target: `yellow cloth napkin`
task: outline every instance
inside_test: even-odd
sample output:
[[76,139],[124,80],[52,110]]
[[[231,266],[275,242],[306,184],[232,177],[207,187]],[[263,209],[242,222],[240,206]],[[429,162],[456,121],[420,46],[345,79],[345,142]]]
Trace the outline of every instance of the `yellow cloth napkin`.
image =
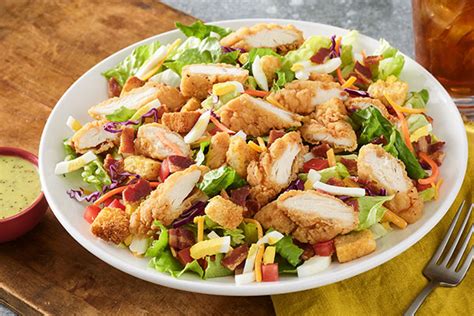
[[[374,269],[345,281],[315,289],[290,294],[276,295],[272,297],[275,310],[277,315],[382,315],[401,315],[410,305],[412,301],[429,281],[421,274],[423,269],[435,251],[447,230],[458,207],[464,198],[471,204],[474,188],[474,123],[466,124],[469,146],[469,156],[468,169],[462,188],[457,197],[455,202],[446,215],[434,229],[415,245],[400,255],[386,263]],[[459,286],[454,288],[438,287],[430,295],[418,311],[417,315],[474,315],[474,268],[472,268]]]

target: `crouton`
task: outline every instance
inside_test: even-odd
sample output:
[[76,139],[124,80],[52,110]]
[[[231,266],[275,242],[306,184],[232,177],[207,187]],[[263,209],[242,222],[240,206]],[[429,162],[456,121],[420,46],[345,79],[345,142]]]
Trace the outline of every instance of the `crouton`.
[[183,112],[188,112],[195,111],[201,108],[201,102],[197,99],[193,97],[189,99],[181,109],[180,111]]
[[259,159],[259,153],[249,147],[247,144],[241,137],[235,136],[230,139],[230,143],[226,155],[226,161],[229,166],[236,170],[236,171],[241,177],[246,178],[247,176],[247,168],[250,162]]
[[189,132],[195,124],[199,118],[201,114],[200,112],[194,111],[193,112],[189,111],[190,112],[176,112],[164,113],[161,119],[162,124],[166,125],[169,129],[175,132],[183,134]]
[[273,80],[277,77],[275,76],[277,69],[278,71],[281,67],[281,61],[279,57],[270,55],[266,55],[266,56],[261,57],[261,66],[264,73],[267,79],[267,81],[270,85],[271,87]]
[[118,244],[120,243],[128,237],[130,233],[129,228],[129,220],[126,214],[120,208],[116,208],[104,207],[100,212],[95,219],[91,225],[91,232],[96,236],[104,240]]
[[141,177],[147,180],[156,180],[159,178],[159,174],[161,166],[160,162],[153,159],[147,158],[143,156],[133,155],[125,158],[124,161],[124,170],[131,173],[137,174]]
[[368,89],[368,93],[374,98],[378,99],[383,102],[387,107],[391,104],[385,99],[385,94],[397,104],[399,105],[403,105],[407,97],[408,91],[408,83],[400,81],[394,76],[389,76],[385,81],[381,80],[377,80],[376,82],[371,84]]
[[243,216],[244,208],[236,204],[229,200],[223,198],[222,196],[218,195],[209,200],[209,202],[205,209],[205,213],[208,215],[211,220],[222,226],[227,229],[234,229],[238,227],[243,220]]
[[337,236],[335,239],[335,244],[336,254],[339,262],[344,263],[358,258],[366,255],[372,252],[376,249],[376,243],[372,233],[369,229],[357,232],[351,232],[350,234]]
[[220,132],[212,136],[210,144],[209,151],[207,155],[206,165],[211,169],[217,169],[225,163],[226,159],[226,153],[229,147],[230,138],[228,134],[224,132]]

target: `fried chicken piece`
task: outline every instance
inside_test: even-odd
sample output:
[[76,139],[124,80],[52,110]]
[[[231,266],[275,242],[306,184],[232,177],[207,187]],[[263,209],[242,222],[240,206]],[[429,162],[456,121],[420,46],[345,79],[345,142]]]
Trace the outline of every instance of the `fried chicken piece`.
[[184,66],[182,70],[182,78],[180,87],[182,94],[186,97],[194,97],[200,100],[206,99],[214,84],[229,81],[237,81],[243,84],[247,79],[249,74],[248,70],[227,64],[193,64]]
[[311,73],[310,72],[309,80],[314,81],[318,81],[328,83],[332,82],[336,82],[333,76],[329,74]]
[[374,181],[377,185],[386,190],[389,195],[395,194],[393,199],[385,203],[384,205],[409,223],[413,223],[422,216],[423,206],[423,201],[419,196],[416,188],[407,174],[404,164],[399,160],[388,153],[379,145],[367,144],[360,149],[357,164],[359,178],[368,181]]
[[328,144],[336,150],[334,151],[354,151],[357,147],[357,137],[352,127],[348,121],[348,115],[343,103],[340,99],[333,98],[327,102],[318,106],[315,113],[313,113],[308,121],[304,123],[303,127],[300,129],[302,137],[309,143],[315,144],[323,142]]
[[181,109],[180,111],[183,112],[190,112],[199,110],[201,107],[201,102],[197,99],[193,97],[191,97]]
[[292,25],[288,25],[284,26],[275,24],[265,23],[261,23],[250,27],[243,27],[223,38],[220,42],[222,46],[245,49],[243,50],[248,51],[253,48],[270,48],[281,54],[284,54],[291,50],[294,50],[300,47],[304,41],[303,33]]
[[283,189],[287,188],[291,181],[296,179],[298,170],[302,167],[303,160],[303,156],[306,152],[306,148],[303,145],[299,133],[295,132],[291,132],[278,139],[270,146],[268,150],[262,153],[259,160],[250,162],[247,171],[247,181],[251,186],[250,197],[255,200],[261,205],[264,205],[277,196]]
[[347,99],[347,94],[338,83],[332,82],[327,82],[303,80],[298,80],[286,84],[284,88],[272,93],[269,97],[273,99],[290,111],[296,113],[304,115],[312,113],[317,107],[317,106],[330,100],[333,98],[337,98],[343,100]]
[[130,109],[136,110],[148,103],[159,98],[160,92],[161,90],[159,85],[149,83],[139,88],[134,89],[130,91],[124,95],[120,97],[114,97],[100,103],[92,107],[88,110],[88,114],[92,117],[96,119],[100,119],[105,118],[105,116],[113,113],[123,107]]
[[162,105],[166,105],[166,110],[172,112],[176,112],[180,110],[186,102],[188,100],[181,93],[177,88],[166,85],[161,83],[157,83],[149,82],[148,85],[152,85],[158,88],[158,99]]
[[209,149],[206,159],[206,165],[211,169],[217,169],[225,163],[226,159],[226,153],[229,147],[230,137],[228,133],[224,132],[219,132],[214,135],[211,138]]
[[161,162],[142,156],[137,156],[133,155],[125,158],[124,161],[124,170],[134,174],[138,174],[142,178],[149,180],[156,180],[159,178],[159,174],[161,166]]
[[358,224],[358,214],[354,211],[353,207],[346,204],[339,199],[333,196],[313,190],[301,191],[292,190],[281,194],[277,200],[277,206],[285,212],[288,217],[298,226],[292,236],[301,242],[313,244],[319,242],[329,240],[340,234],[345,234],[355,229]]
[[92,223],[91,226],[91,232],[96,236],[106,241],[112,242],[116,244],[120,244],[123,241],[130,235],[129,226],[129,220],[126,214],[122,210],[118,208],[104,207],[99,213]]
[[171,130],[178,133],[183,134],[188,133],[193,127],[199,118],[201,113],[197,111],[190,111],[186,112],[174,112],[164,113],[161,118],[161,123],[167,126]]
[[254,218],[266,229],[272,228],[284,234],[290,234],[296,229],[296,225],[285,213],[282,209],[278,208],[278,201],[272,201],[259,210],[255,215]]
[[192,206],[195,202],[207,200],[206,194],[194,187],[200,180],[207,169],[205,167],[193,165],[185,170],[176,172],[171,175],[161,184],[145,199],[131,216],[130,223],[130,228],[133,233],[138,233],[145,234],[149,231],[154,220],[159,220],[163,225],[168,226],[186,210]]
[[77,153],[83,154],[90,150],[97,154],[104,152],[112,148],[119,143],[120,139],[119,133],[111,133],[105,130],[104,129],[104,125],[108,122],[105,120],[101,120],[99,121],[93,121],[88,123],[83,126],[72,136],[71,140],[71,144],[74,149]]
[[281,66],[281,60],[278,56],[267,55],[260,58],[260,61],[262,69],[267,79],[268,85],[269,83],[270,87],[273,81],[276,77],[275,75],[277,70],[279,70]]
[[290,112],[284,110],[262,99],[252,97],[246,94],[240,96],[230,101],[218,110],[218,115],[220,115],[222,123],[234,131],[242,130],[247,134],[253,136],[259,136],[267,134],[272,129],[285,129],[291,127],[297,127],[301,126],[298,116]]
[[399,105],[403,105],[407,97],[408,91],[408,83],[400,81],[394,76],[389,76],[385,81],[380,79],[370,85],[368,89],[368,93],[374,98],[378,99],[383,102],[386,106],[390,105],[383,94],[387,94],[395,103]]
[[183,138],[180,134],[173,132],[163,125],[156,123],[149,123],[141,126],[138,130],[137,136],[135,140],[135,149],[136,153],[152,158],[162,160],[171,155],[176,155],[188,157],[191,153],[190,145],[185,143]]
[[241,177],[246,178],[247,176],[247,168],[251,161],[254,161],[258,159],[259,155],[256,151],[250,148],[244,140],[241,137],[235,136],[230,138],[230,142],[229,147],[226,153],[226,160],[227,164],[235,170]]
[[210,199],[205,209],[206,214],[210,219],[226,229],[234,229],[238,227],[243,220],[243,216],[244,208],[227,199],[226,199],[219,195],[218,195]]
[[358,232],[351,232],[350,234],[338,236],[335,239],[334,243],[338,260],[341,263],[347,262],[361,257],[369,254],[376,250],[376,243],[373,235],[370,230],[363,230]]

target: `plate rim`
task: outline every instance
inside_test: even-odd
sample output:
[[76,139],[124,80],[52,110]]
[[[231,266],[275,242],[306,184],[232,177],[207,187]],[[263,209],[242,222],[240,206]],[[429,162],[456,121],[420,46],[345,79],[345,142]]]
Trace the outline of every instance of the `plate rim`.
[[[103,251],[94,244],[85,239],[67,220],[59,210],[60,206],[56,204],[46,185],[45,166],[41,153],[46,149],[45,139],[44,135],[53,123],[51,118],[58,109],[57,105],[62,103],[67,96],[85,76],[115,56],[153,39],[175,33],[179,34],[179,30],[174,29],[166,32],[157,34],[131,44],[113,53],[97,63],[78,78],[64,93],[56,103],[48,118],[42,132],[40,144],[38,152],[40,176],[43,191],[53,213],[70,236],[89,252],[106,263],[123,272],[143,280],[171,288],[205,294],[229,296],[255,296],[290,293],[320,287],[338,282],[363,273],[372,269],[392,259],[410,248],[433,229],[433,228],[445,215],[454,201],[462,185],[464,179],[468,161],[468,145],[466,133],[462,135],[463,150],[464,154],[462,158],[464,162],[461,167],[463,176],[457,179],[454,186],[449,195],[445,197],[441,206],[447,205],[443,211],[439,211],[440,207],[436,208],[436,214],[428,219],[417,231],[392,247],[390,253],[382,253],[366,260],[363,265],[359,265],[350,269],[344,269],[331,277],[327,276],[322,282],[318,282],[318,278],[304,278],[297,282],[288,283],[284,282],[254,284],[243,286],[235,286],[235,284],[222,283],[200,282],[173,278],[156,271],[151,279],[146,272],[149,269],[143,269],[127,264],[127,261],[122,261],[118,258]],[[305,24],[314,27],[329,27],[340,32],[347,32],[348,29],[326,24],[300,20],[264,18],[251,18],[249,19],[234,19],[215,21],[206,24],[220,25],[228,23],[246,23],[253,22]],[[407,55],[403,55],[424,69],[425,75],[441,89],[442,93],[449,95],[436,78],[423,67]],[[463,124],[460,113],[456,112],[459,124]],[[363,37],[372,38],[361,33]],[[454,102],[449,105],[455,107]]]

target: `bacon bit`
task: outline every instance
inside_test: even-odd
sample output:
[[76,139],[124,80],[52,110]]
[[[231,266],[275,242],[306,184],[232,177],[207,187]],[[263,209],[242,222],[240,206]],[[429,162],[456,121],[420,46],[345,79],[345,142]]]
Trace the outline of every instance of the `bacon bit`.
[[340,68],[341,67],[337,68],[336,72],[339,83],[342,85],[346,82],[345,81],[342,75],[342,73]]
[[125,126],[122,130],[120,137],[120,143],[118,151],[121,154],[129,154],[133,155],[135,152],[134,144],[135,134],[135,130],[134,128],[130,126]]
[[416,152],[423,152],[427,153],[429,149],[429,145],[426,139],[426,137],[420,137],[413,145],[415,149]]
[[346,187],[345,182],[343,180],[333,177],[331,178],[329,178],[327,182],[328,185],[332,185],[342,187]]
[[368,67],[373,66],[377,66],[382,59],[382,57],[377,55],[373,56],[365,56],[363,60],[363,64]]
[[344,202],[346,203],[346,204],[353,207],[356,212],[360,211],[359,210],[359,206],[358,201],[357,199],[350,199]]
[[310,244],[304,243],[300,243],[298,246],[304,250],[300,258],[305,261],[309,259],[315,255],[315,253],[314,249]]
[[248,245],[244,244],[232,250],[222,259],[221,264],[228,269],[232,271],[234,271],[240,264],[244,262],[247,256],[249,250]]
[[168,159],[168,166],[170,173],[172,173],[183,170],[194,164],[195,162],[191,159],[187,157],[175,155],[171,155],[166,158],[167,161]]
[[210,118],[211,122],[214,123],[215,126],[222,131],[232,135],[236,133],[235,132],[231,130],[223,124],[215,117],[211,115]]
[[113,77],[108,80],[108,95],[110,98],[115,97],[119,97],[122,89],[120,85],[117,80]]
[[354,71],[357,76],[357,78],[365,84],[370,84],[372,81],[372,74],[370,69],[364,66],[357,61],[354,68]]
[[318,157],[327,158],[327,154],[326,154],[329,149],[331,149],[331,147],[326,143],[322,143],[322,144],[314,146],[311,150],[311,153],[316,157]]
[[374,144],[378,144],[387,145],[388,143],[385,137],[383,136],[385,135],[380,135],[380,136],[373,139],[372,139],[370,143]]
[[111,165],[117,163],[117,172],[119,173],[123,172],[124,164],[123,160],[115,160],[111,154],[107,154],[104,160],[104,169],[107,170],[111,170],[109,169]]
[[240,188],[236,189],[230,191],[230,200],[237,204],[241,206],[245,206],[247,198],[250,192],[250,187],[247,185]]
[[441,166],[443,162],[445,157],[445,153],[442,151],[438,151],[434,153],[429,156],[435,161],[438,166]]
[[[445,143],[446,142],[440,141],[437,142],[429,145],[428,149],[428,153],[432,154],[436,152],[441,150],[444,147]],[[429,141],[428,143],[430,143]]]
[[145,197],[151,192],[151,188],[150,183],[146,180],[142,178],[141,178],[135,183],[130,185],[122,192],[122,196],[123,200],[127,203],[133,203],[139,201],[143,198]]
[[318,64],[322,64],[330,54],[331,52],[331,50],[327,48],[320,48],[316,54],[315,54],[310,58],[311,62]]
[[353,159],[347,159],[343,157],[340,158],[340,163],[342,163],[347,169],[349,173],[349,174],[354,176],[357,175],[357,160]]
[[432,160],[426,153],[420,152],[419,157],[424,161],[428,163],[432,171],[432,175],[427,178],[422,179],[418,179],[419,184],[428,184],[435,183],[437,179],[439,174],[439,170],[438,166],[435,161]]
[[432,187],[432,184],[421,184],[416,181],[414,181],[415,183],[416,188],[418,192],[419,192],[423,191]]
[[347,177],[342,180],[347,188],[348,187],[360,188],[360,185],[356,182],[351,179],[352,178]]
[[190,230],[183,228],[179,227],[181,228],[172,228],[168,230],[169,236],[169,243],[170,247],[174,248],[179,250],[187,248],[192,246],[195,242],[194,234]]
[[271,93],[267,91],[252,90],[248,89],[250,90],[245,90],[244,93],[255,97],[261,97],[263,98],[269,95]]
[[269,146],[277,139],[282,137],[286,134],[285,131],[281,130],[271,130],[269,134],[268,142],[268,146]]
[[245,203],[245,207],[244,216],[249,216],[249,217],[254,215],[258,212],[260,208],[260,204],[255,200],[247,200]]
[[226,189],[223,189],[220,191],[220,195],[225,199],[229,200],[230,198],[226,191],[224,190]]
[[180,156],[184,156],[184,155],[180,148],[175,144],[167,139],[165,135],[160,131],[159,131],[156,133],[160,141],[161,142],[167,147],[169,147],[176,155]]

